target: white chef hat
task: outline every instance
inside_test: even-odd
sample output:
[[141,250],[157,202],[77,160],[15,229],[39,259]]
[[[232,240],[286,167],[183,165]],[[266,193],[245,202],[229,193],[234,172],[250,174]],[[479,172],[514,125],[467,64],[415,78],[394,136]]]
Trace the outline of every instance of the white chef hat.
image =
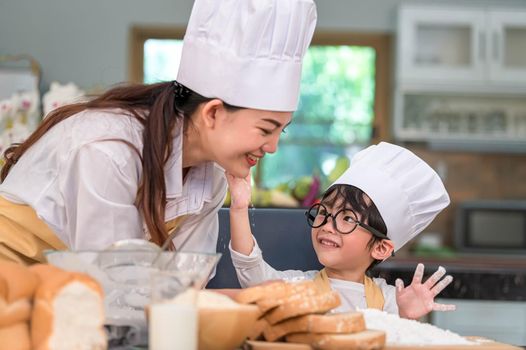
[[185,35],[177,81],[194,91],[206,97],[218,98],[233,106],[276,111],[294,111],[297,107],[302,64],[303,57],[310,43],[315,27],[317,15],[314,0],[195,0]]
[[422,231],[431,223],[438,213],[450,203],[448,194],[438,174],[425,162],[409,150],[393,144],[382,142],[377,145],[373,145],[359,152],[352,158],[350,166],[342,176],[332,184],[345,184],[354,186],[360,189],[368,195],[377,207],[387,227],[387,236],[394,242],[395,251],[399,249]]

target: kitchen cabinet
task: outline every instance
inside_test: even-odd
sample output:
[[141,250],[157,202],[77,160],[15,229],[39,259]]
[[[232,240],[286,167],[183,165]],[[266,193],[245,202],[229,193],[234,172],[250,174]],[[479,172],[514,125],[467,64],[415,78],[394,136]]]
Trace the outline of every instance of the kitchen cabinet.
[[471,85],[490,84],[509,84],[526,87],[526,10],[500,10],[472,8],[462,8],[418,7],[402,6],[399,13],[398,40],[398,80],[404,83],[417,82],[450,84],[454,82]]
[[396,74],[394,92],[394,108],[393,123],[395,138],[402,141],[426,141],[436,145],[478,150],[498,150],[510,152],[526,152],[526,7],[518,9],[505,9],[425,6],[405,5],[400,8],[398,21]]

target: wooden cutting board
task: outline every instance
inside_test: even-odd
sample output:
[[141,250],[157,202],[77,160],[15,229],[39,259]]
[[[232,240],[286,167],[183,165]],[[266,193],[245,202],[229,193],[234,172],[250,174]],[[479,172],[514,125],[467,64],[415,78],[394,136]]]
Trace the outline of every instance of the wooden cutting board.
[[[385,350],[523,350],[522,348],[478,337],[467,337],[468,339],[478,341],[480,345],[444,345],[422,346],[395,346],[389,345],[383,348]],[[255,350],[313,350],[310,346],[303,344],[277,342],[255,341],[247,341],[246,344],[248,349]]]
[[421,346],[397,346],[389,345],[384,348],[384,350],[523,350],[522,348],[507,344],[498,342],[480,337],[466,337],[467,339],[476,341],[480,344],[476,345],[443,345]]

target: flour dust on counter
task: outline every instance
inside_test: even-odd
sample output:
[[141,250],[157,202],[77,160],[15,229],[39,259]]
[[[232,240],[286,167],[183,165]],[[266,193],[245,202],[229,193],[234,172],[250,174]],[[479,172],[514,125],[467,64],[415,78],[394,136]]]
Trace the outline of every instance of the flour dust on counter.
[[386,332],[386,343],[400,345],[474,345],[478,343],[469,340],[453,332],[439,328],[430,324],[418,322],[418,321],[400,318],[396,315],[387,313],[376,309],[364,309],[359,311],[363,312],[367,329],[381,330]]

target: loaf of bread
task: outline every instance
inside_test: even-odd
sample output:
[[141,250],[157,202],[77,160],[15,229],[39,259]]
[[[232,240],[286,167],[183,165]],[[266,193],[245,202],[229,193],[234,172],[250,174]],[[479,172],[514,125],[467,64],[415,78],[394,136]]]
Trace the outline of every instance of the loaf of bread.
[[9,304],[20,299],[30,300],[34,294],[38,283],[38,279],[32,271],[31,271],[24,265],[8,261],[4,261],[0,260],[0,303],[4,302]]
[[341,303],[340,298],[338,293],[334,291],[318,294],[307,297],[298,298],[293,295],[289,297],[280,305],[269,312],[263,317],[272,325],[284,320],[294,317],[309,314],[321,314],[338,307]]
[[63,271],[49,265],[38,265],[31,268],[39,277],[41,281],[35,293],[33,310],[31,320],[31,340],[34,350],[62,350],[81,349],[98,350],[107,348],[106,336],[103,326],[104,320],[103,299],[102,290],[98,283],[87,275]]
[[31,312],[31,301],[28,299],[20,299],[8,304],[4,301],[0,300],[0,328],[13,325],[19,323],[23,322],[27,322],[30,320]]
[[4,327],[0,328],[0,350],[30,350],[31,348],[29,329],[27,322],[21,322]]
[[363,314],[359,312],[350,312],[348,313],[326,314],[322,315],[316,314],[311,314],[289,319],[274,325],[268,325],[263,329],[264,337],[267,341],[274,341],[280,339],[286,335],[293,333],[354,333],[366,330]]
[[308,344],[315,349],[324,350],[377,350],[384,347],[386,337],[384,331],[367,330],[362,332],[347,334],[327,334],[305,333],[298,333],[287,335],[286,338],[287,342]]
[[32,299],[38,283],[38,278],[24,265],[8,261],[0,261],[0,350],[27,350],[31,349],[28,323],[31,313],[31,307]]

